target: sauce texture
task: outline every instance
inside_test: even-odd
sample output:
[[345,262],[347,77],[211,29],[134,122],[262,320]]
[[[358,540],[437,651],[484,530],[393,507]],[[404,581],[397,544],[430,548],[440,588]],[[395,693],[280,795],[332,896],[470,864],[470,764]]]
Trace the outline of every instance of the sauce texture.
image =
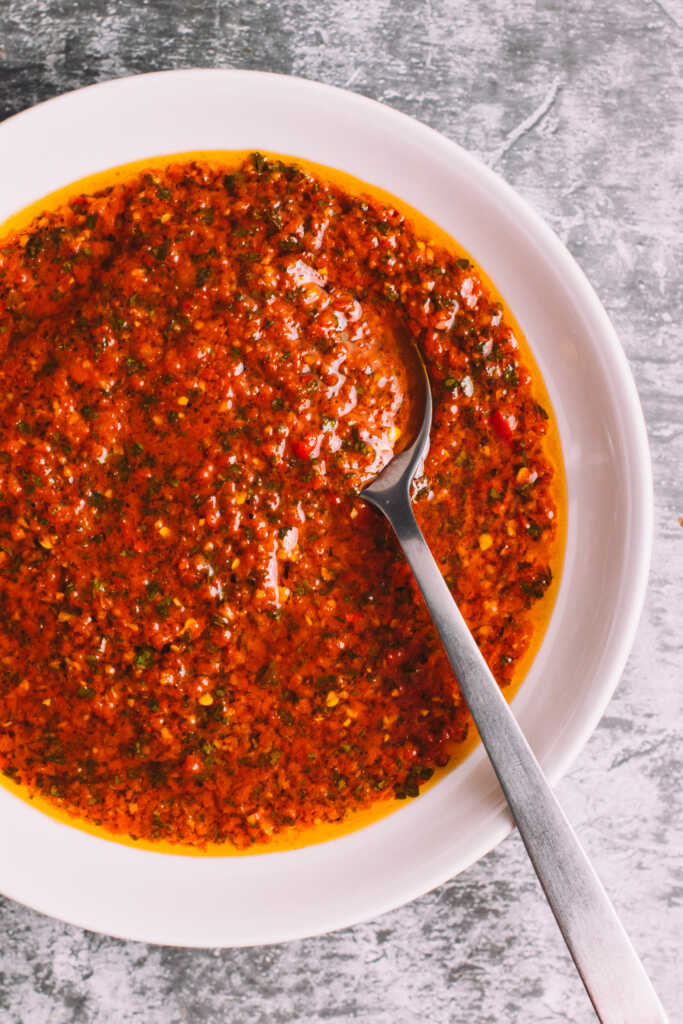
[[549,425],[510,323],[471,262],[418,236],[402,212],[371,197],[355,195],[290,163],[254,154],[236,169],[199,161],[172,162],[90,194],[79,194],[0,241],[0,768],[7,777],[60,808],[119,835],[202,848],[219,842],[243,849],[396,798],[414,797],[466,736],[469,719],[452,672],[408,569],[384,520],[356,495],[403,444],[410,410],[410,378],[402,352],[407,337],[419,343],[430,372],[435,403],[431,451],[414,491],[415,513],[452,592],[501,686],[508,685],[534,634],[533,605],[547,594],[558,541],[555,471],[543,440]]

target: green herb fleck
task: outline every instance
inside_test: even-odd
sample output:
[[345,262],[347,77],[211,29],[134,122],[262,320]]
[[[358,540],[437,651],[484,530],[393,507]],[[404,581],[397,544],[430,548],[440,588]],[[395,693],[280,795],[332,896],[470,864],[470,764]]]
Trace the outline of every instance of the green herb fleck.
[[197,269],[195,281],[195,286],[199,288],[203,287],[208,282],[211,277],[211,268],[205,265],[203,265]]
[[137,669],[144,670],[150,667],[154,660],[154,652],[151,648],[145,647],[140,647],[136,649],[136,654],[134,660],[134,664]]

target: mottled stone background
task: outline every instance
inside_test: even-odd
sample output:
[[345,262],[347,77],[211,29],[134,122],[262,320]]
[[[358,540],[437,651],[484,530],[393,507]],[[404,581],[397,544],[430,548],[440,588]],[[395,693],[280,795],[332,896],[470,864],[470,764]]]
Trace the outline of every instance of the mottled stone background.
[[[683,440],[683,285],[683,5],[677,0],[480,0],[326,0],[0,0],[0,118],[66,90],[123,74],[194,65],[251,68],[301,75],[353,89],[414,115],[481,156],[533,203],[563,239],[591,279],[618,329],[637,381],[649,428],[655,474],[656,536],[648,601],[628,668],[604,720],[558,791],[673,1017],[683,1020],[683,969],[681,962],[683,867],[681,590],[683,534]],[[184,951],[120,942],[53,921],[0,899],[0,1022],[149,1024],[362,1021],[368,1024],[406,1024],[417,1021],[487,1024],[592,1021],[591,1012],[515,834],[462,877],[378,920],[321,938],[253,950]]]

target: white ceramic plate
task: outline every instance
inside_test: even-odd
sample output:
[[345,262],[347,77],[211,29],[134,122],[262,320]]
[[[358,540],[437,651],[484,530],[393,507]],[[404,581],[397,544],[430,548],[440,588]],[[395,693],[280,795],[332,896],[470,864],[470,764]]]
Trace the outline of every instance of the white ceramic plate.
[[[564,573],[551,624],[526,681],[512,706],[551,782],[563,773],[595,727],[619,679],[636,627],[645,590],[651,542],[651,478],[645,429],[632,377],[611,324],[585,277],[551,230],[502,180],[458,146],[408,117],[354,94],[302,80],[252,72],[193,70],[146,75],[85,88],[25,111],[0,125],[0,221],[47,193],[95,171],[149,156],[191,150],[258,148],[301,156],[347,171],[408,201],[457,238],[494,279],[530,342],[554,405],[563,444],[569,500],[569,523]],[[437,786],[393,815],[360,832],[304,850],[241,858],[196,858],[139,851],[63,826],[0,788],[0,889],[11,898],[67,921],[122,937],[177,945],[224,946],[274,942],[326,931],[372,917],[413,898],[461,871],[496,845],[510,831],[510,818],[481,747]]]

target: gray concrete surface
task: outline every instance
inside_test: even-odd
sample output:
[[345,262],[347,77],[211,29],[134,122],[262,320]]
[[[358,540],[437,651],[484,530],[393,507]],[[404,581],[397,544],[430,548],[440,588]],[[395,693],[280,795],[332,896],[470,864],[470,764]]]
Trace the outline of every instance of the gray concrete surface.
[[[537,207],[574,254],[598,291],[622,338],[643,402],[652,448],[656,493],[656,538],[647,604],[627,670],[606,717],[558,791],[675,1021],[683,1019],[683,969],[681,965],[683,869],[681,583],[683,572],[683,419],[683,286],[683,5],[677,0],[482,0],[478,4],[447,0],[237,0],[0,0],[0,118],[71,88],[112,77],[155,69],[198,65],[251,68],[301,75],[356,90],[414,115],[481,156]],[[82,932],[0,899],[0,1022],[154,1024],[333,1022],[471,1024],[588,1022],[594,1019],[515,834],[484,860],[440,889],[375,921],[320,938],[254,950],[189,951],[149,947]]]

